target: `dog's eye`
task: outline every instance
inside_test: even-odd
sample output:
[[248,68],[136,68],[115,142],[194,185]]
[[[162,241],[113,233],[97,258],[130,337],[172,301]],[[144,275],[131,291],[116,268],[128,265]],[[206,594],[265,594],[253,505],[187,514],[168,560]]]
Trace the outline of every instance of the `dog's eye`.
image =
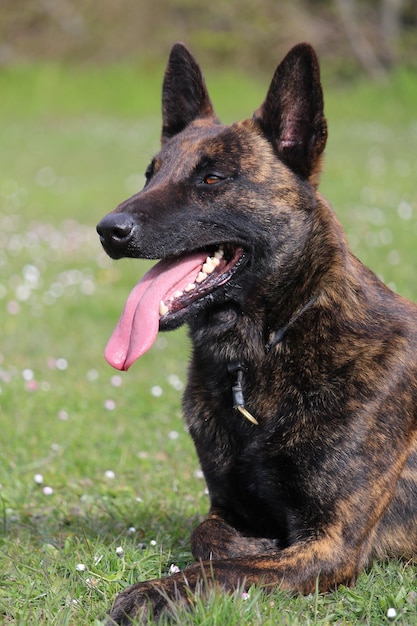
[[153,161],[147,168],[145,172],[146,183],[144,184],[147,184],[152,177],[154,173],[155,166]]
[[214,174],[210,174],[206,176],[205,177],[203,181],[205,185],[213,185],[217,184],[223,180],[220,176]]
[[147,168],[145,172],[145,176],[148,181],[151,177],[153,172],[153,166],[151,163]]

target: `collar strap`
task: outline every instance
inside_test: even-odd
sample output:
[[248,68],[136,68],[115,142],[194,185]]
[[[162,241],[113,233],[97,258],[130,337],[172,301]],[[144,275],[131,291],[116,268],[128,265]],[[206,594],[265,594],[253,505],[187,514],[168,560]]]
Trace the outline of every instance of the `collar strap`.
[[[233,374],[236,374],[236,381],[232,388],[233,408],[237,410],[249,421],[255,425],[259,425],[257,419],[246,409],[242,385],[244,373],[247,369],[242,361],[234,361],[228,364],[228,371]],[[287,331],[298,319],[305,312],[317,301],[319,295],[314,295],[301,307],[297,311],[290,319],[288,323],[272,333],[271,333],[269,343],[264,347],[268,353],[272,348],[283,340]]]
[[305,304],[300,307],[290,319],[287,324],[274,331],[270,335],[270,341],[266,344],[265,348],[267,353],[274,347],[281,342],[282,342],[286,334],[289,329],[299,318],[302,315],[317,301],[319,293],[309,299]]

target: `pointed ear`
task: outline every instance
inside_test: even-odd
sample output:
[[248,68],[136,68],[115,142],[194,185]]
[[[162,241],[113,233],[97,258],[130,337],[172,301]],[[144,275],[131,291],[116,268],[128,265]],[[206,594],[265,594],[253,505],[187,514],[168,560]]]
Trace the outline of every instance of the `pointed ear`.
[[162,143],[181,131],[189,124],[197,118],[211,117],[217,121],[207,90],[204,79],[199,66],[184,44],[178,43],[172,47],[163,82],[162,107],[163,118]]
[[312,47],[307,44],[299,44],[290,50],[275,72],[265,101],[255,113],[254,118],[273,145],[279,157],[291,168],[304,177],[312,179],[313,184],[316,184],[320,168],[320,156],[325,147],[327,136],[327,126],[323,111],[323,100],[318,59]]

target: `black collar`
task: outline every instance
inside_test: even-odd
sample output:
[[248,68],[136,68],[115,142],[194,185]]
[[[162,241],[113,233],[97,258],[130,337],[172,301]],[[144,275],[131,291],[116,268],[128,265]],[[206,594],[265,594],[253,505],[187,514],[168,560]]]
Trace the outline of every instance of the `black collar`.
[[[243,376],[247,368],[242,361],[234,361],[228,364],[228,371],[231,373],[236,373],[237,378],[235,383],[232,387],[233,408],[238,410],[248,421],[255,425],[260,425],[257,420],[245,407],[245,402],[243,392]],[[288,323],[270,334],[270,340],[265,347],[267,353],[284,339],[285,335],[288,330],[299,318],[303,314],[318,300],[318,294],[313,296],[293,314]]]
[[317,294],[312,296],[309,300],[296,311],[290,319],[287,324],[274,331],[270,334],[270,338],[269,342],[265,346],[265,348],[267,353],[275,346],[281,342],[284,338],[288,330],[299,318],[303,314],[317,301],[319,294]]

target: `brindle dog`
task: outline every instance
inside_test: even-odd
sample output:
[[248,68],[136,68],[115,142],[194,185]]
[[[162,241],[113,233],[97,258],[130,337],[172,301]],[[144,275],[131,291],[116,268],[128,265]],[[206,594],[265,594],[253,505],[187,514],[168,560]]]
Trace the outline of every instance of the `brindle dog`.
[[322,155],[327,137],[318,61],[312,48],[304,43],[293,48],[277,68],[265,100],[252,118],[226,126],[215,115],[199,66],[184,45],[178,44],[172,48],[164,80],[162,147],[147,169],[145,188],[104,217],[97,228],[103,245],[110,256],[162,259],[134,289],[105,353],[110,364],[125,370],[152,345],[157,333],[188,323],[193,349],[183,413],[194,441],[209,490],[211,506],[206,520],[192,533],[191,544],[196,564],[164,579],[136,583],[117,597],[110,618],[120,625],[130,623],[130,617],[146,620],[150,606],[156,619],[172,601],[192,603],[192,593],[199,585],[227,590],[256,584],[309,594],[317,587],[323,592],[354,581],[360,571],[375,558],[413,556],[417,545],[417,306],[392,292],[349,251],[345,235],[331,207],[317,191]]

